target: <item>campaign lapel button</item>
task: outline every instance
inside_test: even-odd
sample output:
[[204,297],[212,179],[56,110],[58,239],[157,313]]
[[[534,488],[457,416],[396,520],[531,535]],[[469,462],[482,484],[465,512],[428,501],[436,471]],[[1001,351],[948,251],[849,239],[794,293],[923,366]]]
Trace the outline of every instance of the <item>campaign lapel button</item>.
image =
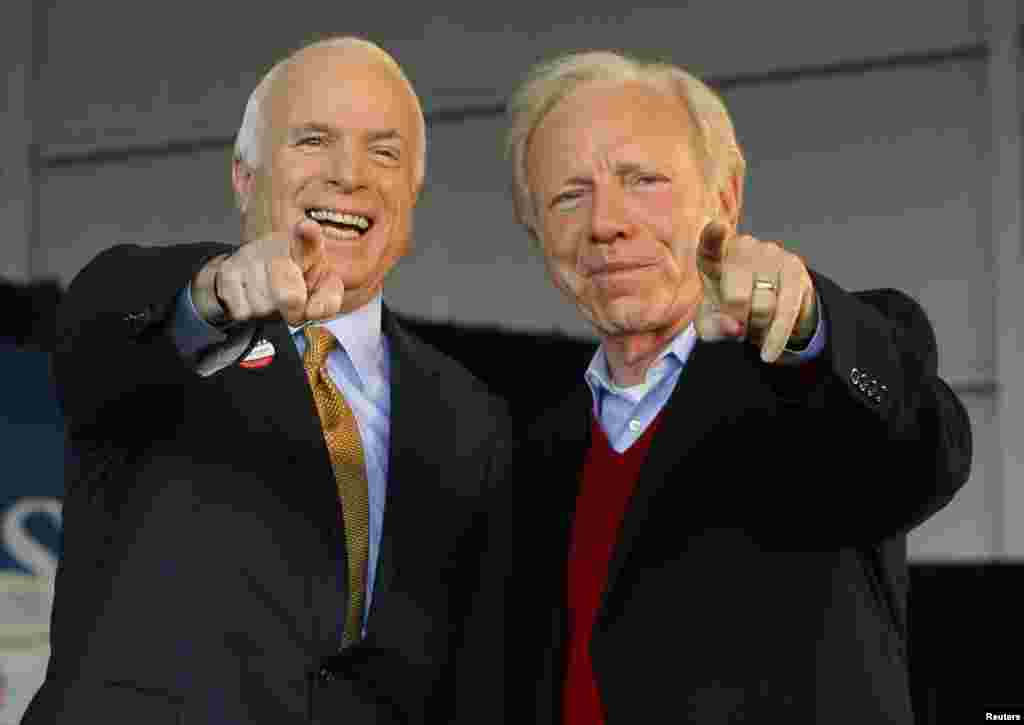
[[265,338],[260,338],[250,351],[239,364],[241,367],[249,369],[260,368],[267,366],[272,362],[276,351],[274,346],[270,341]]

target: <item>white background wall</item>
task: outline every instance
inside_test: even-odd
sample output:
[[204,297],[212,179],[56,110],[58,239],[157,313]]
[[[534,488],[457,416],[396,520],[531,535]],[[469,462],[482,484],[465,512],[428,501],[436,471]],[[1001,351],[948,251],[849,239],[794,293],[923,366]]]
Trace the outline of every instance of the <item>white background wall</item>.
[[[250,89],[274,60],[306,41],[332,33],[362,33],[393,51],[419,90],[429,115],[499,105],[527,65],[558,50],[599,47],[625,48],[668,57],[722,84],[750,162],[746,225],[751,234],[780,239],[847,288],[897,286],[920,300],[934,321],[940,345],[942,373],[960,393],[973,420],[976,455],[972,479],[952,506],[910,536],[915,560],[983,560],[1024,557],[1024,536],[1014,523],[1024,466],[1016,451],[1024,428],[1024,374],[1016,319],[1024,301],[1015,289],[1021,273],[1021,63],[1015,30],[1024,18],[1012,0],[882,2],[697,0],[669,8],[626,8],[610,0],[504,4],[383,2],[342,5],[311,0],[231,6],[192,0],[134,3],[6,0],[0,31],[0,66],[7,70],[0,124],[0,275],[12,278],[55,276],[66,283],[96,252],[116,242],[164,243],[237,237],[228,181],[229,146]],[[417,250],[396,271],[387,288],[389,303],[403,311],[441,321],[501,324],[508,328],[590,334],[548,285],[524,235],[511,221],[506,167],[500,156],[502,117],[468,112],[462,119],[431,123],[428,185],[417,215]]]

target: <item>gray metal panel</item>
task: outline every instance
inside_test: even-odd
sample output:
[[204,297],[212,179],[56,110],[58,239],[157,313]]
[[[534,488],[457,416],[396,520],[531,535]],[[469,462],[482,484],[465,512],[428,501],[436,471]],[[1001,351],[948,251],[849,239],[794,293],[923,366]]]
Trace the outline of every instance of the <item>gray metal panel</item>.
[[747,189],[748,230],[758,236],[782,239],[813,266],[847,288],[892,287],[906,291],[921,302],[932,319],[939,339],[942,374],[957,381],[990,378],[993,374],[993,305],[991,239],[981,237],[988,190],[983,154],[986,143],[984,61],[965,61],[924,68],[903,68],[866,74],[744,89],[728,96],[741,140],[747,147],[751,168]]
[[672,58],[704,74],[730,75],[911,53],[926,53],[979,42],[977,11],[969,0],[888,2],[884,0],[809,3],[801,0],[755,3],[738,0],[692,0],[683,7],[635,8],[610,0],[577,0],[544,4],[440,3],[367,3],[345,6],[308,0],[294,0],[284,12],[279,5],[252,3],[242,6],[187,0],[175,3],[129,3],[101,0],[88,3],[59,2],[46,13],[48,51],[41,78],[46,104],[37,118],[45,154],[94,147],[145,144],[235,133],[247,95],[259,77],[276,59],[315,36],[348,32],[364,35],[395,51],[430,109],[503,98],[531,62],[563,50],[602,47],[625,48]]
[[173,242],[218,240],[235,241],[239,236],[230,185],[230,154],[228,149],[154,158],[140,157],[117,163],[79,165],[48,170],[43,175],[40,186],[41,214],[39,236],[42,247],[35,252],[39,276],[54,276],[66,283],[92,258],[102,250],[119,243],[159,244]]
[[30,224],[32,205],[31,173],[29,150],[32,139],[32,128],[28,107],[28,88],[31,75],[32,35],[29,31],[32,12],[30,0],[16,0],[4,4],[4,21],[0,25],[0,68],[4,69],[5,84],[0,85],[0,157],[0,234],[3,241],[0,245],[0,279],[25,279],[30,277]]

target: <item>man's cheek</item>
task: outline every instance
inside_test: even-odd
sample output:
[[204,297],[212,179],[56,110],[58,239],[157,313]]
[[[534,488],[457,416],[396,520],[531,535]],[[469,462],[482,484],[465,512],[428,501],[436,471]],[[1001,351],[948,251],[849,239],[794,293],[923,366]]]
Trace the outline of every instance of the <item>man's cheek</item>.
[[680,202],[677,195],[671,193],[667,191],[653,191],[646,194],[641,207],[640,212],[646,223],[656,230],[662,239],[674,239],[683,230],[679,229],[681,218]]
[[565,293],[578,298],[580,294],[580,277],[575,268],[575,264],[563,259],[562,260],[548,257],[548,267],[550,276],[554,284]]

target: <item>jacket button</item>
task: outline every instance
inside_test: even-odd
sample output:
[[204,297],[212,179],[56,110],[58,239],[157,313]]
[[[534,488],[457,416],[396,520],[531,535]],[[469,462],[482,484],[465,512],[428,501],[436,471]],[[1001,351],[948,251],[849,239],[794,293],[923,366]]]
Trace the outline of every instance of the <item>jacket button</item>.
[[129,332],[132,336],[138,336],[143,332],[149,323],[151,313],[148,308],[142,311],[134,313],[129,313],[124,317],[124,321],[128,324]]

